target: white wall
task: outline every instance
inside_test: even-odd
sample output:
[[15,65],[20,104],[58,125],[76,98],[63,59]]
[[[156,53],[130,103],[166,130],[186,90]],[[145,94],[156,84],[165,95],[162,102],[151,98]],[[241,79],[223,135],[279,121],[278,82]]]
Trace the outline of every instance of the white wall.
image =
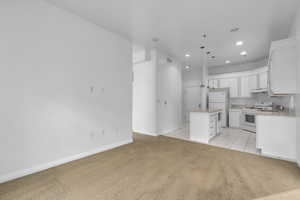
[[133,87],[133,106],[132,123],[133,131],[136,132],[156,136],[157,134],[157,111],[156,106],[157,90],[156,86],[157,78],[157,64],[156,51],[151,51],[151,59],[148,61],[138,63],[133,65],[134,78]]
[[167,61],[168,56],[162,52],[158,52],[157,73],[157,117],[158,133],[163,134],[182,128],[183,123],[182,120],[182,77],[182,65],[173,58],[171,63]]
[[183,119],[184,123],[188,123],[189,121],[189,115],[190,111],[197,109],[199,109],[201,104],[201,97],[202,92],[200,87],[202,79],[202,67],[198,66],[191,67],[193,68],[183,70]]
[[171,63],[167,62],[167,55],[153,48],[151,51],[151,58],[149,61],[141,62],[134,64],[133,105],[133,130],[140,133],[155,136],[173,131],[182,127],[182,69],[180,64],[173,59]]
[[133,44],[132,47],[132,55],[133,63],[136,64],[142,62],[149,61],[151,58],[151,51],[147,49],[142,46],[137,44]]
[[200,67],[193,67],[187,70],[185,69],[183,72],[183,86],[186,87],[199,86],[201,85],[202,77],[202,68]]
[[61,9],[55,7],[41,0],[5,0],[0,2],[0,35],[0,89],[1,93],[0,116],[0,182],[40,170],[114,146],[132,141],[131,120],[132,66],[131,43],[118,36]]
[[[298,56],[297,77],[297,88],[299,92],[300,90],[300,8],[299,8],[292,27],[290,33],[290,37],[294,37],[298,39]],[[297,124],[297,140],[296,138],[297,146],[297,159],[299,167],[300,165],[300,95],[296,95],[295,101],[296,105]]]

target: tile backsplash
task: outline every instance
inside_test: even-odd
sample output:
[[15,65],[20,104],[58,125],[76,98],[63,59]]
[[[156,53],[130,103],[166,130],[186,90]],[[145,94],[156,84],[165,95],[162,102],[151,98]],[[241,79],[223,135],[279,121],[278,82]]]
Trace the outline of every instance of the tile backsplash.
[[281,105],[285,107],[285,108],[289,108],[290,106],[291,96],[281,96],[271,97],[266,93],[254,93],[253,95],[252,93],[252,98],[231,98],[230,101],[231,105],[253,105],[256,103],[268,102],[272,102],[276,105]]

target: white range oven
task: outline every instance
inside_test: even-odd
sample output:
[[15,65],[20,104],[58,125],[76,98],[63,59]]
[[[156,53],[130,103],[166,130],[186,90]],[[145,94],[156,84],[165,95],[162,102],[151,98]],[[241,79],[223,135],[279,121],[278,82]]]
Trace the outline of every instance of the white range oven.
[[256,109],[244,109],[242,110],[241,119],[241,128],[244,130],[252,132],[256,132]]

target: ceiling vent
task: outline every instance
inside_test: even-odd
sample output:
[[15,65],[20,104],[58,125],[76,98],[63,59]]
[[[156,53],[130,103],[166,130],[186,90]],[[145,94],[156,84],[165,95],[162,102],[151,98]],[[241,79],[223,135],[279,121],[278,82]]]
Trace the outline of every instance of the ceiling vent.
[[166,59],[168,63],[172,63],[173,62],[172,59],[168,58]]
[[152,41],[156,43],[159,42],[159,38],[155,37],[151,39],[153,40]]
[[235,32],[239,31],[239,28],[237,27],[230,29],[230,32]]

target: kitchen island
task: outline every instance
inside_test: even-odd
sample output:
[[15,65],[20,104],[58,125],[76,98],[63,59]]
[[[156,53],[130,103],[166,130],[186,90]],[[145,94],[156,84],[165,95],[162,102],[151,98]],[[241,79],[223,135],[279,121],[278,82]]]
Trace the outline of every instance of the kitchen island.
[[223,110],[196,110],[191,112],[190,113],[190,140],[197,142],[202,143],[208,144],[211,139],[217,135],[219,135],[221,131],[221,119],[220,114]]

